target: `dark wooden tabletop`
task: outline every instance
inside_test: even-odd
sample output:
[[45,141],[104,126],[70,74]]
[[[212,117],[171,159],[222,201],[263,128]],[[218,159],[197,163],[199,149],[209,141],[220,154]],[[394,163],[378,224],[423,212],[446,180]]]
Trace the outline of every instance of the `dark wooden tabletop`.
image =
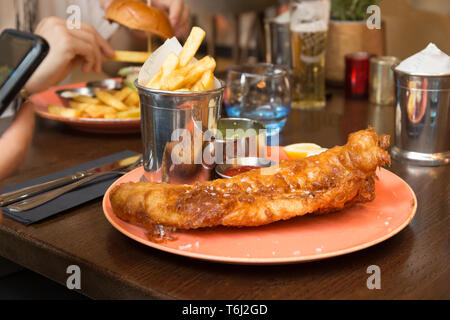
[[[232,265],[200,261],[163,252],[145,246],[124,236],[110,225],[103,215],[100,198],[38,224],[26,226],[0,215],[0,255],[36,272],[65,285],[68,276],[66,268],[74,264],[81,267],[81,293],[93,298],[158,298],[193,299],[429,299],[450,298],[449,241],[450,166],[434,167],[418,167],[394,160],[389,169],[408,182],[417,195],[418,203],[417,213],[411,224],[394,237],[379,244],[361,251],[334,258],[309,263],[273,266],[254,266]],[[105,135],[78,132],[56,122],[39,119],[34,139],[25,162],[13,176],[1,182],[3,186],[42,176],[126,149],[141,151],[140,135]],[[281,138],[282,145],[298,142],[312,142],[327,147],[345,143],[348,133],[372,125],[382,132],[393,135],[394,123],[394,108],[390,106],[376,106],[360,100],[345,100],[341,91],[334,91],[325,109],[318,111],[292,111]],[[378,265],[381,270],[381,290],[369,290],[366,285],[368,275],[365,270],[371,265]],[[0,123],[0,133],[8,126],[11,120],[3,119]]]

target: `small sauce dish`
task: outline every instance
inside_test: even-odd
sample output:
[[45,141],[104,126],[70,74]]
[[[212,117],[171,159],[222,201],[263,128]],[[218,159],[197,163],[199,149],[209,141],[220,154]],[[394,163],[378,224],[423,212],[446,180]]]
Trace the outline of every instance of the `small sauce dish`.
[[216,178],[220,178],[227,179],[242,173],[247,172],[251,170],[270,167],[277,163],[267,158],[251,157],[243,157],[241,158],[236,158],[227,160],[227,162],[223,164],[217,164],[215,167]]

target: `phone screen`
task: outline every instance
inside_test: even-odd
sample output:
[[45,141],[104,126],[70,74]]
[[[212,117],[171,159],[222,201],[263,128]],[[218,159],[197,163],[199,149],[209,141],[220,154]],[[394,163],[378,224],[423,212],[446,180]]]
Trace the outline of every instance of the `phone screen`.
[[35,43],[34,39],[26,39],[12,36],[11,34],[6,33],[1,36],[0,41],[0,87],[2,87],[6,80],[12,76],[14,71],[32,49]]

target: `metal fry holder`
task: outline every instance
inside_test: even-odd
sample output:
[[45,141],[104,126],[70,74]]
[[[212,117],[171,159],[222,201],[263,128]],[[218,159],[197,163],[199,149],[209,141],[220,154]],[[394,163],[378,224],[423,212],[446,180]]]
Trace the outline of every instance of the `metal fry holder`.
[[399,71],[395,70],[396,94],[396,106],[395,143],[391,150],[392,156],[397,159],[403,159],[418,165],[431,166],[436,166],[450,163],[450,74],[432,76],[412,75]]

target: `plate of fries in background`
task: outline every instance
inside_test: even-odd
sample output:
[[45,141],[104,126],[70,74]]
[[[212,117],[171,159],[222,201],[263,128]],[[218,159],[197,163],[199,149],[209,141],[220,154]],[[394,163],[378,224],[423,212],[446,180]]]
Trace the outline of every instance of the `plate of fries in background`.
[[131,133],[140,131],[140,110],[139,97],[137,92],[128,86],[124,86],[120,89],[108,89],[92,88],[93,96],[84,94],[78,95],[68,98],[64,98],[56,93],[60,91],[81,88],[86,88],[86,83],[77,83],[69,85],[53,88],[35,95],[31,98],[31,102],[34,104],[36,113],[43,118],[54,120],[67,124],[77,129],[88,132],[111,133]]
[[[106,83],[119,83],[114,89],[89,87],[89,83],[80,83],[54,88],[35,95],[31,99],[35,106],[36,113],[41,117],[65,123],[77,129],[90,132],[117,133],[140,131],[140,105],[138,92],[132,81],[128,77],[123,80],[119,79],[107,79],[101,82]],[[165,58],[155,75],[146,81],[145,87],[157,90],[175,92],[180,94],[207,91],[214,89],[216,82],[214,71],[216,67],[216,62],[214,58],[206,56],[198,60],[194,58],[205,36],[205,31],[198,27],[193,27],[183,47],[179,46],[179,53],[170,52]],[[136,71],[125,67],[124,72],[133,71],[137,75]],[[142,68],[146,67],[145,63]]]

